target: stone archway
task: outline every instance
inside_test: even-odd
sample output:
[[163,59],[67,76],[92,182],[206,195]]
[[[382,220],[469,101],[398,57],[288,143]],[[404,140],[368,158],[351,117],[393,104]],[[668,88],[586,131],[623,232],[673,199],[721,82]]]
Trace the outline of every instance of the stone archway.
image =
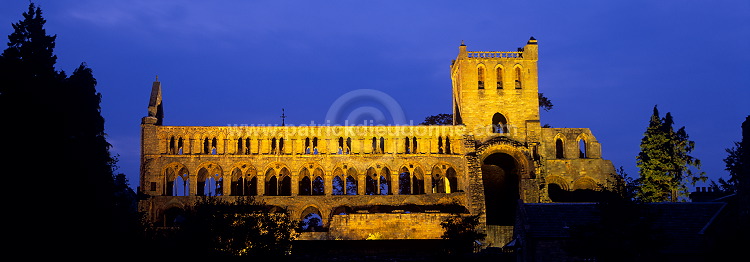
[[518,161],[512,156],[506,153],[497,152],[487,155],[482,161],[482,180],[484,188],[486,216],[488,225],[512,226],[515,222],[515,213],[520,195],[519,191],[520,185],[520,170]]

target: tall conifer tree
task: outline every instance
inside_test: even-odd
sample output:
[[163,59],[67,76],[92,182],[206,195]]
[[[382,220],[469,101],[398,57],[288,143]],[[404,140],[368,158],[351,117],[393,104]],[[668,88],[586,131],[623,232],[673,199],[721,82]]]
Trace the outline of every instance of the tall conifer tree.
[[638,184],[640,185],[636,193],[636,199],[645,202],[676,202],[689,194],[686,183],[693,185],[699,181],[706,181],[704,172],[696,173],[690,167],[700,169],[700,161],[690,155],[696,144],[690,140],[684,126],[675,131],[673,127],[674,122],[671,113],[667,113],[664,118],[660,118],[658,108],[655,106],[646,131],[640,145],[641,151],[636,157],[639,173]]
[[[2,157],[5,161],[4,174],[12,175],[25,183],[14,187],[20,194],[45,197],[44,201],[20,207],[26,209],[17,213],[28,217],[18,219],[30,223],[32,227],[49,229],[44,234],[36,236],[35,241],[45,240],[46,247],[65,249],[72,246],[94,248],[106,248],[110,238],[113,204],[113,169],[115,161],[110,155],[100,108],[101,96],[95,89],[96,82],[90,69],[83,64],[68,78],[64,72],[55,70],[56,58],[54,54],[56,36],[47,35],[41,9],[31,2],[27,12],[23,13],[23,20],[13,24],[14,31],[9,36],[8,46],[0,56],[0,119],[4,141]],[[83,241],[70,241],[74,237]]]

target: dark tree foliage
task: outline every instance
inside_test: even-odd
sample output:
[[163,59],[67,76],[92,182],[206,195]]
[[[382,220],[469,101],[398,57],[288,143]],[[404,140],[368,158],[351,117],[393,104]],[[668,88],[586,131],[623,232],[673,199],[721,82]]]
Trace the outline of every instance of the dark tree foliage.
[[715,188],[719,188],[723,191],[730,192],[736,192],[736,185],[739,178],[743,173],[743,165],[744,167],[742,156],[747,153],[745,152],[746,150],[740,142],[735,142],[733,147],[725,149],[728,155],[723,160],[725,163],[725,168],[729,173],[729,179],[725,181],[724,179],[719,178],[719,185],[713,186]]
[[437,114],[439,115],[434,115],[426,117],[425,120],[419,125],[452,125],[453,123],[453,115],[451,114]]
[[[113,218],[119,215],[114,213],[114,186],[113,171],[116,162],[109,152],[110,144],[105,140],[104,121],[100,113],[101,95],[95,90],[96,82],[90,69],[83,64],[68,78],[64,72],[55,70],[56,58],[54,52],[56,36],[47,35],[41,9],[31,3],[22,20],[12,25],[14,30],[9,36],[8,46],[0,56],[0,120],[3,124],[2,135],[6,141],[2,155],[7,164],[8,174],[27,175],[33,186],[23,188],[23,194],[33,194],[49,197],[47,201],[34,205],[32,212],[20,212],[30,217],[25,220],[37,227],[43,226],[56,231],[45,236],[47,242],[56,244],[50,248],[67,249],[71,245],[98,248],[103,251],[112,246],[110,240],[119,237],[113,234],[120,225],[115,225]],[[72,242],[67,238],[76,235],[82,242]]]
[[544,110],[547,111],[551,110],[553,107],[551,100],[544,96],[543,93],[538,93],[538,97],[539,107]]
[[476,231],[480,221],[479,222],[480,214],[472,215],[465,215],[456,213],[446,218],[440,225],[445,230],[441,238],[452,241],[453,250],[451,252],[460,254],[463,253],[469,253],[473,252],[474,244],[476,240],[483,240],[486,236],[486,234]]
[[[286,212],[271,212],[271,208],[251,198],[240,197],[234,202],[229,202],[217,197],[201,197],[192,209],[186,212],[184,222],[179,226],[179,230],[165,241],[174,244],[182,250],[189,250],[190,254],[181,254],[193,257],[223,257],[246,256],[264,257],[271,256],[283,256],[290,252],[292,242],[295,238],[298,225]],[[176,250],[162,249],[163,252],[174,252],[176,256]]]

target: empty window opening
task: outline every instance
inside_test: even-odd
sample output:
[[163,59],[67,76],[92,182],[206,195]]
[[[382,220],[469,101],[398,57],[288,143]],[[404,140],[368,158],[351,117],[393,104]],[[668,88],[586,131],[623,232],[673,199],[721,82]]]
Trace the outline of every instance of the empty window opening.
[[320,176],[316,176],[314,180],[312,182],[312,195],[324,195],[325,193],[324,189],[325,187],[323,178]]
[[279,175],[278,182],[278,195],[283,196],[291,196],[292,192],[291,187],[292,182],[291,178],[291,174],[288,169],[284,167],[279,172],[278,177]]
[[207,138],[205,138],[203,144],[203,153],[205,154],[209,154],[210,150],[210,146],[209,139]]
[[311,152],[310,142],[310,138],[305,138],[305,152],[303,153],[308,154],[312,153]]
[[409,154],[411,153],[410,147],[411,143],[410,138],[406,137],[405,140],[404,149],[404,153]]
[[440,136],[438,136],[438,154],[442,154],[444,152],[443,147],[442,137]]
[[298,194],[301,195],[311,195],[311,189],[312,185],[309,172],[307,168],[303,168],[300,172],[299,175],[300,179],[298,187]]
[[324,231],[322,222],[322,218],[319,212],[314,212],[312,213],[302,212],[307,214],[302,218],[300,228],[302,232],[317,232]]
[[181,176],[177,176],[172,185],[172,196],[188,196],[189,194],[189,189],[190,185],[189,180],[185,175],[185,177]]
[[380,195],[388,195],[390,191],[390,181],[387,177],[387,175],[381,175],[378,182],[379,184],[379,191]]
[[564,146],[563,141],[559,138],[557,138],[555,144],[555,154],[557,159],[564,159]]
[[178,139],[177,148],[178,146],[177,150],[177,154],[182,155],[183,153],[183,149],[184,145],[183,138],[180,138]]
[[175,154],[175,141],[174,137],[171,137],[169,141],[168,150],[168,154]]
[[398,194],[405,195],[412,194],[412,182],[411,175],[408,170],[404,167],[403,167],[400,174],[399,175],[399,190]]
[[579,158],[587,158],[587,152],[586,143],[584,139],[579,139]]
[[384,153],[385,151],[384,149],[385,145],[385,141],[383,137],[380,138],[379,153]]
[[445,153],[447,154],[451,154],[451,147],[450,140],[448,136],[446,136],[445,139]]
[[495,113],[493,116],[492,121],[492,125],[493,133],[508,133],[508,127],[507,120],[503,115],[499,113]]
[[277,179],[275,175],[272,175],[268,180],[266,183],[266,190],[265,195],[271,196],[275,196],[278,195],[278,184]]
[[484,74],[484,67],[479,67],[477,72],[478,84],[478,89],[484,89]]
[[211,154],[216,155],[217,153],[217,139],[215,138],[212,139],[211,148]]
[[499,67],[496,69],[497,89],[503,89],[503,69],[500,67]]
[[522,76],[521,69],[520,67],[516,67],[515,70],[516,79],[515,80],[515,88],[517,89],[521,89],[522,87]]
[[338,149],[337,154],[343,154],[344,152],[344,141],[343,137],[339,137],[338,140]]
[[451,193],[458,192],[459,190],[458,177],[455,170],[451,167],[449,167],[446,171],[446,178],[448,185],[446,185],[446,193]]
[[340,177],[342,176],[335,176],[332,180],[332,195],[344,195],[345,193],[345,185],[344,180]]
[[346,189],[345,194],[350,195],[358,195],[359,193],[358,182],[357,178],[358,174],[354,168],[350,168],[347,172],[346,183]]

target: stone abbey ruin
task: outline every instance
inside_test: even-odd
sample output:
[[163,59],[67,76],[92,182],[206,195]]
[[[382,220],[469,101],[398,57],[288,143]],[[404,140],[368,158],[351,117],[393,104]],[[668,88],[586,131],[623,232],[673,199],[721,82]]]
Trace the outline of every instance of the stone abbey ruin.
[[153,82],[147,116],[142,118],[140,192],[149,197],[139,202],[139,207],[156,226],[173,226],[175,217],[192,205],[200,196],[212,196],[230,199],[242,196],[253,196],[269,205],[285,209],[297,220],[313,214],[321,218],[321,231],[301,233],[300,239],[364,239],[375,234],[382,239],[439,239],[443,232],[439,222],[452,213],[481,214],[481,230],[488,235],[484,245],[500,247],[510,242],[518,203],[542,203],[556,201],[550,192],[569,192],[580,189],[599,190],[611,186],[610,178],[616,172],[611,162],[602,158],[600,144],[588,128],[544,128],[540,123],[538,95],[538,47],[536,39],[531,38],[524,47],[514,51],[471,51],[462,43],[456,58],[451,64],[453,125],[373,126],[163,126],[161,82]]

